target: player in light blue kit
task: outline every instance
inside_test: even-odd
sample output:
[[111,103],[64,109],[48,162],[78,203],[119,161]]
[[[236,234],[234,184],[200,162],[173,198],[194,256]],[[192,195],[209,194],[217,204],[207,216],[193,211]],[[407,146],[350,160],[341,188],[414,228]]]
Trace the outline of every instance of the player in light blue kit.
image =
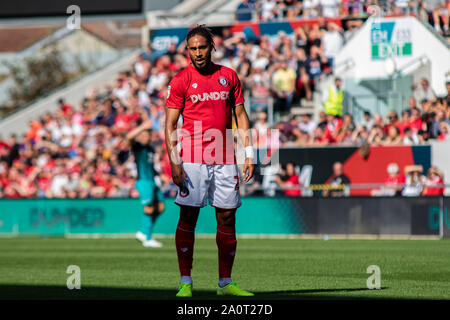
[[138,177],[136,184],[136,188],[139,193],[141,202],[144,207],[142,219],[142,230],[136,233],[136,238],[141,241],[144,247],[162,247],[162,243],[152,238],[153,227],[158,217],[164,210],[164,205],[162,193],[155,182],[155,176],[154,161],[155,151],[151,144],[151,134],[152,122],[148,119],[127,134],[127,138],[130,142],[137,169]]

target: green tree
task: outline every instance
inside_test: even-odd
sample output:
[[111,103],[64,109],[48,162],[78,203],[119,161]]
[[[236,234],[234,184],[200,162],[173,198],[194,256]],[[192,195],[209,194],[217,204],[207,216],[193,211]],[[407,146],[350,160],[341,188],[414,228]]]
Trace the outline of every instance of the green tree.
[[74,61],[77,66],[76,71],[69,71],[67,62],[63,58],[56,46],[50,46],[45,50],[34,56],[25,57],[22,61],[13,63],[9,62],[4,63],[9,70],[9,77],[13,77],[14,85],[9,91],[9,98],[8,105],[2,108],[4,115],[23,106],[40,97],[47,95],[52,91],[57,88],[78,77],[82,74],[86,72],[86,69],[79,60]]

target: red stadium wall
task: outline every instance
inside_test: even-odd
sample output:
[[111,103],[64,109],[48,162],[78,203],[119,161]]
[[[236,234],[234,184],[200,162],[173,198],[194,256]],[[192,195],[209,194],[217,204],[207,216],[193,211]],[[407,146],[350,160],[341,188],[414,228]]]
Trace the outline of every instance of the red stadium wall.
[[[384,183],[387,175],[386,169],[389,164],[393,162],[397,163],[401,173],[404,172],[404,167],[415,163],[413,155],[412,148],[407,146],[389,147],[378,146],[376,147],[371,147],[369,154],[366,158],[363,158],[358,150],[348,159],[343,164],[344,172],[349,178],[352,184],[371,184]],[[356,190],[351,190],[351,195],[370,195],[370,189],[362,189]]]
[[[422,165],[425,174],[431,164],[431,147],[426,145],[421,146],[371,146],[367,157],[362,156],[359,148],[355,147],[334,147],[312,148],[283,148],[279,150],[279,158],[281,163],[293,162],[298,166],[311,165],[313,168],[311,179],[311,184],[325,184],[330,182],[333,178],[333,173],[332,168],[334,163],[339,161],[343,164],[344,174],[348,176],[352,184],[383,184],[387,176],[387,165],[395,161],[403,174],[405,166],[415,164]],[[370,189],[351,190],[351,195],[370,195]]]

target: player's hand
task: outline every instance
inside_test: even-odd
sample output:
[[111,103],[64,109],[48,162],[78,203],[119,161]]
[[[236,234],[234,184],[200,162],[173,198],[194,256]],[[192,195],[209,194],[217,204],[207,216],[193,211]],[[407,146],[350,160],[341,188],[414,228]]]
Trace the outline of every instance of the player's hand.
[[181,192],[186,193],[188,193],[188,190],[186,184],[189,180],[187,175],[184,170],[181,164],[174,164],[171,166],[172,178],[174,183],[179,187]]
[[149,120],[145,120],[141,125],[141,128],[144,130],[152,129],[153,125],[153,124],[152,120],[148,119]]
[[255,166],[252,162],[253,162],[253,159],[251,158],[245,158],[243,172],[245,176],[243,181],[246,182],[250,181],[252,178],[254,174]]

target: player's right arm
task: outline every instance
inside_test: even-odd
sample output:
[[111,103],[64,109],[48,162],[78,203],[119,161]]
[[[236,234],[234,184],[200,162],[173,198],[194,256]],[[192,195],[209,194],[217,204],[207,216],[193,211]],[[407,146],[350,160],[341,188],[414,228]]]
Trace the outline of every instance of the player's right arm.
[[174,183],[182,189],[186,188],[183,182],[183,177],[187,182],[188,178],[181,164],[181,160],[179,157],[177,150],[178,137],[177,134],[177,125],[179,117],[181,113],[181,109],[173,108],[166,108],[165,135],[165,141],[171,167],[172,177]]
[[178,153],[177,146],[178,143],[177,126],[179,118],[184,108],[186,95],[185,89],[186,85],[186,81],[180,73],[172,79],[168,87],[168,93],[166,103],[165,138],[166,146],[170,163],[173,182],[179,187],[181,191],[188,191],[183,181],[188,181],[188,178],[181,164],[181,160]]

